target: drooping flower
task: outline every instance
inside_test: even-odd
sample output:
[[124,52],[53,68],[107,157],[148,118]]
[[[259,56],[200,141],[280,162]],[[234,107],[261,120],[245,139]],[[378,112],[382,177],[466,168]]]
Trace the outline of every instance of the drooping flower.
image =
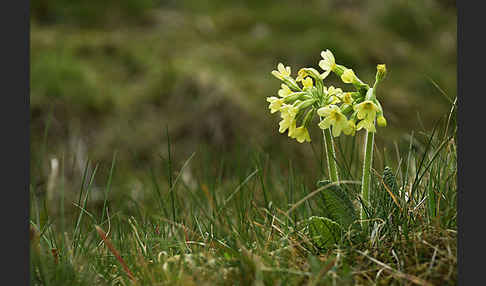
[[271,97],[267,97],[267,102],[271,103],[269,105],[270,112],[272,113],[272,114],[280,110],[280,109],[284,103],[284,102],[283,98]]
[[288,136],[291,138],[295,138],[295,134],[296,126],[296,121],[294,121],[296,120],[292,121],[288,129]]
[[329,86],[329,88],[327,90],[328,95],[339,95],[343,93],[343,92],[341,88],[336,88],[333,86]]
[[326,117],[330,115],[331,113],[339,111],[339,107],[335,105],[327,105],[329,106],[325,106],[318,109],[317,112],[319,116]]
[[311,78],[310,77],[306,77],[303,81],[302,79],[303,89],[305,90],[310,88],[313,87],[313,82]]
[[342,93],[340,97],[343,103],[348,104],[348,105],[352,104],[353,101],[352,94],[351,92],[345,92],[347,93]]
[[319,65],[324,71],[324,73],[320,75],[322,79],[325,79],[335,67],[336,65],[334,56],[330,50],[328,48],[326,51],[322,51],[321,54],[321,56],[323,59],[319,61]]
[[334,96],[334,95],[330,97],[329,100],[329,104],[334,105],[341,102],[340,98],[336,96]]
[[291,72],[291,70],[290,66],[285,67],[282,63],[279,63],[277,66],[277,70],[273,70],[271,73],[277,78],[281,80],[286,76],[290,76]]
[[[294,131],[293,129],[292,135],[291,137],[295,139],[300,143],[306,142],[310,142],[311,141],[309,133],[306,127],[305,126],[301,126],[297,128],[296,127]],[[289,135],[290,137],[290,132]]]
[[362,119],[366,119],[371,122],[375,122],[374,121],[376,114],[379,110],[378,106],[373,102],[370,100],[366,100],[352,107],[356,112],[357,110],[357,118],[361,120]]
[[305,77],[309,76],[312,78],[316,79],[320,77],[320,74],[316,69],[312,68],[301,68],[298,72],[296,79],[297,82],[301,81],[305,79]]
[[296,124],[295,119],[291,118],[283,118],[279,123],[279,132],[282,133],[283,133],[293,125],[295,125]]
[[367,130],[369,132],[376,132],[376,129],[374,124],[374,120],[371,120],[365,119],[363,120],[362,120],[357,124],[356,129],[357,130],[359,131],[360,130],[363,128]]
[[355,122],[354,120],[348,120],[345,128],[342,130],[344,134],[349,135],[354,135],[356,131],[356,127]]
[[285,105],[280,108],[282,120],[279,123],[279,132],[283,134],[286,130],[291,128],[291,126],[295,126],[296,122],[295,121],[295,117],[298,111],[299,110],[295,107],[291,105]]
[[353,82],[356,77],[353,70],[351,69],[345,69],[342,75],[341,76],[342,81],[345,83],[353,83]]
[[301,68],[298,72],[296,79],[297,82],[304,80],[304,78],[308,76],[308,73],[305,68]]
[[292,92],[292,90],[285,84],[281,84],[281,89],[279,89],[278,94],[281,97],[285,97],[291,94]]
[[[290,117],[294,118],[297,114],[299,110],[296,106],[288,104],[284,104],[280,109],[281,113],[281,118]],[[296,102],[297,104],[299,103],[297,102]]]
[[320,108],[317,112],[319,115],[325,117],[322,121],[318,124],[321,129],[326,129],[332,126],[332,133],[334,137],[338,137],[343,129],[347,128],[347,123],[348,121],[345,115],[341,113],[339,107],[335,105],[330,105],[325,107]]
[[340,88],[335,88],[334,86],[330,86],[327,90],[327,93],[329,97],[329,104],[333,104],[333,105],[338,103],[341,102],[340,96],[342,93],[342,89]]

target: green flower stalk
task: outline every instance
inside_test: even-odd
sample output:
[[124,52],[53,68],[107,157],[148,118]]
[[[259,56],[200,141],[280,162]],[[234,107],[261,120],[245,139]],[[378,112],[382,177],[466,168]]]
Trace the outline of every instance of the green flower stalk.
[[386,126],[386,120],[383,115],[381,105],[376,98],[376,88],[378,84],[386,75],[386,65],[378,65],[375,83],[373,88],[369,89],[366,96],[366,100],[356,106],[357,115],[359,119],[364,119],[360,122],[364,122],[358,129],[362,127],[366,129],[365,149],[363,169],[361,191],[362,206],[360,211],[361,223],[363,229],[368,229],[367,215],[364,208],[365,206],[369,206],[370,200],[370,191],[371,171],[373,156],[374,134],[376,131],[374,125],[377,112],[379,115],[377,120],[379,126]]
[[335,157],[334,143],[332,138],[330,129],[324,129],[323,132],[324,139],[326,151],[326,156],[330,181],[333,183],[335,182],[339,182],[339,177],[336,162],[335,160],[336,156]]
[[[366,134],[365,153],[365,157],[363,167],[362,184],[361,193],[362,203],[368,207],[370,200],[370,194],[369,190],[370,188],[371,170],[373,154],[374,132],[367,131]],[[363,205],[362,205],[360,210],[361,224],[363,229],[368,229],[368,222],[366,221],[368,218]]]

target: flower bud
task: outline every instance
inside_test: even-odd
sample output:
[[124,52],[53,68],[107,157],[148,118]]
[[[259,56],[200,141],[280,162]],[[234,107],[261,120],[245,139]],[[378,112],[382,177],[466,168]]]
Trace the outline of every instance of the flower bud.
[[383,115],[379,115],[381,116],[378,116],[377,121],[378,126],[382,127],[386,127],[387,123],[387,122],[384,116]]
[[376,81],[378,82],[385,78],[386,74],[386,65],[384,64],[381,64],[377,65]]

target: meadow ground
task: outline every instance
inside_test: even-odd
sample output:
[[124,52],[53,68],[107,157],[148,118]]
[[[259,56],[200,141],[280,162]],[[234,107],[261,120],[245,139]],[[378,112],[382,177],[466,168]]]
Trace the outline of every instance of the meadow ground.
[[[445,124],[424,138],[424,144],[410,144],[409,152],[399,155],[399,167],[388,172],[376,168],[372,184],[373,201],[369,210],[370,227],[367,231],[359,228],[358,219],[338,238],[323,247],[306,222],[313,216],[329,216],[341,211],[339,205],[330,205],[326,195],[333,184],[325,184],[318,188],[304,183],[305,171],[293,167],[290,160],[288,169],[283,170],[265,154],[254,150],[241,148],[241,152],[217,162],[202,150],[192,155],[180,166],[171,161],[170,148],[158,167],[151,168],[136,186],[117,185],[116,152],[110,166],[88,162],[79,188],[79,198],[66,195],[64,176],[66,164],[62,159],[58,171],[49,177],[47,195],[31,194],[31,272],[33,285],[54,285],[107,285],[133,283],[140,285],[320,285],[454,285],[457,277],[456,242],[456,147],[452,130],[446,131]],[[359,205],[359,159],[343,158],[339,163],[341,174],[347,174],[341,188],[352,200],[355,205]],[[314,168],[325,170],[321,149]],[[99,178],[98,170],[108,167],[108,178]],[[349,144],[342,148],[357,149]]]

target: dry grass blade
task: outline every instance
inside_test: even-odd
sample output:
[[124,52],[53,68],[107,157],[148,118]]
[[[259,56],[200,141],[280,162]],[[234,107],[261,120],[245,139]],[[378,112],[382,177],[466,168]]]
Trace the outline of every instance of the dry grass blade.
[[395,269],[394,269],[388,265],[372,257],[371,257],[365,253],[358,250],[356,250],[358,253],[362,255],[384,268],[397,278],[405,279],[409,281],[418,285],[428,286],[432,286],[434,285],[416,276],[409,274],[404,273]]
[[400,205],[397,198],[396,197],[392,192],[389,187],[384,181],[382,176],[374,169],[373,170],[382,183],[385,189],[391,197],[396,206],[403,212],[403,209]]
[[127,265],[118,252],[114,247],[110,240],[106,237],[106,234],[99,226],[95,225],[95,227],[99,235],[102,239],[104,243],[108,248],[110,251],[116,258],[120,263],[127,274],[131,280],[135,283],[137,282],[133,274],[130,270]]

